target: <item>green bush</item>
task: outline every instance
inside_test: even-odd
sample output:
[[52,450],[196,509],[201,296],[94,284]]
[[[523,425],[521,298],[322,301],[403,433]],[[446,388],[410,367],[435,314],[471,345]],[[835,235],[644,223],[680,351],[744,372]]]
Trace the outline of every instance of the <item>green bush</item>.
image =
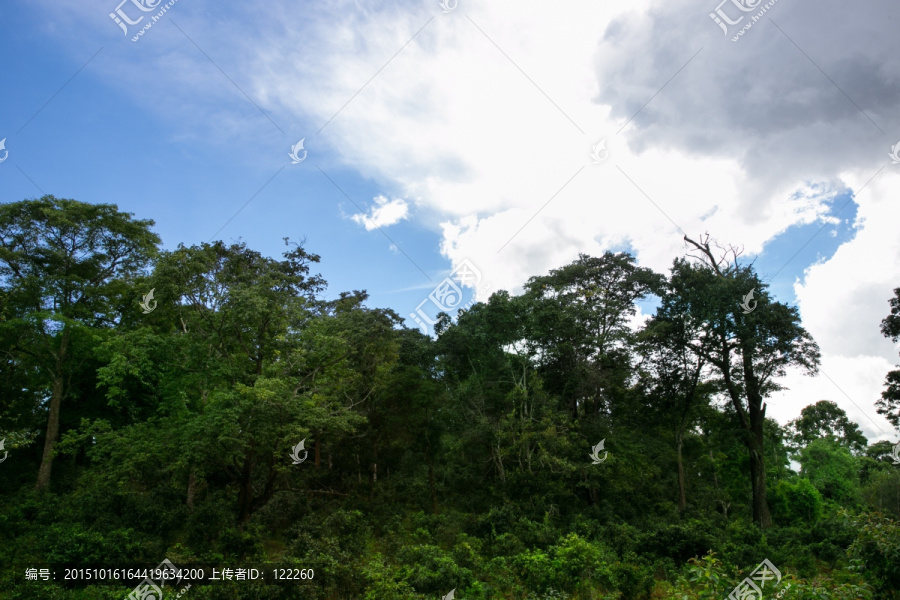
[[879,512],[895,519],[900,519],[900,471],[894,469],[873,474],[869,481],[861,491],[862,500],[870,510]]
[[529,590],[543,592],[554,589],[571,593],[593,589],[611,591],[616,589],[616,581],[612,569],[615,559],[607,549],[583,539],[572,532],[547,551],[535,550],[526,552],[516,558],[515,563]]
[[875,513],[864,513],[857,517],[847,517],[858,529],[858,534],[849,550],[850,555],[860,561],[859,567],[866,580],[872,584],[884,598],[900,598],[900,523]]
[[697,520],[692,520],[685,523],[670,524],[661,527],[651,534],[643,536],[641,546],[642,550],[651,552],[659,556],[672,558],[678,564],[682,564],[690,558],[703,555],[716,547],[715,537],[707,531],[708,524]]
[[775,522],[782,525],[811,525],[815,523],[822,517],[824,504],[821,494],[807,478],[799,478],[793,481],[785,480],[779,481],[771,490],[768,498],[771,511]]
[[130,562],[141,553],[141,538],[132,529],[125,529],[99,532],[89,529],[78,523],[65,524],[61,523],[51,524],[43,537],[41,553],[47,563],[79,563]]
[[801,452],[799,458],[802,467],[801,472],[826,499],[845,506],[855,504],[858,500],[859,487],[858,474],[858,462],[848,449],[827,438],[813,440]]
[[726,574],[724,565],[721,560],[715,558],[715,553],[710,552],[701,558],[694,558],[690,559],[684,575],[680,576],[676,586],[663,585],[664,598],[668,599],[689,600],[709,600],[723,598],[731,588],[729,587],[730,579]]
[[367,582],[364,600],[417,600],[426,597],[415,593],[414,589],[405,581],[400,581],[400,574],[397,569],[391,567],[386,564],[383,557],[380,553],[376,553],[365,567],[364,574]]
[[435,545],[417,545],[404,547],[398,554],[397,559],[401,566],[400,575],[403,580],[419,593],[437,593],[442,596],[452,589],[464,590],[474,582],[474,576],[470,570],[459,566],[454,560],[450,553]]
[[655,584],[652,568],[634,553],[630,553],[612,566],[612,572],[616,585],[616,590],[620,593],[623,600],[648,600]]

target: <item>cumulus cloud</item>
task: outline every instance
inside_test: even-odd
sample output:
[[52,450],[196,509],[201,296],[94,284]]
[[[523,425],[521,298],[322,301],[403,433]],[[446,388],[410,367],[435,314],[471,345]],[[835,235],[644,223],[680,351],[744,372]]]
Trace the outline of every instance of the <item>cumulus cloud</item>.
[[358,214],[351,216],[352,220],[359,224],[364,226],[367,232],[377,228],[390,226],[408,218],[408,205],[406,201],[402,199],[389,200],[384,195],[379,195],[374,198],[375,205],[369,210],[368,214]]
[[[257,76],[254,87],[270,101],[324,123],[353,96],[323,132],[342,162],[416,202],[424,225],[440,228],[442,253],[454,264],[466,258],[477,264],[492,287],[516,291],[527,278],[573,260],[580,251],[594,254],[624,246],[632,248],[641,264],[664,272],[683,251],[682,234],[709,231],[722,241],[743,245],[749,256],[761,252],[767,242],[801,224],[835,222],[833,199],[849,192],[858,206],[855,236],[826,261],[810,266],[794,287],[803,319],[823,349],[823,377],[790,380],[779,405],[799,413],[799,405],[830,396],[854,413],[853,397],[865,414],[853,414],[870,435],[879,435],[884,423],[872,409],[884,375],[892,349],[877,332],[892,287],[900,283],[896,204],[888,201],[897,188],[896,172],[880,171],[900,124],[900,56],[888,45],[900,7],[866,0],[851,7],[836,0],[779,2],[735,44],[709,18],[715,2],[570,2],[548,11],[542,3],[524,0],[514,3],[468,2],[449,15],[429,14],[427,4],[360,12],[347,8],[301,32],[299,24],[255,47],[252,73],[281,73],[280,77]],[[300,33],[317,41],[316,61],[293,61]],[[599,165],[590,160],[591,147],[605,138],[609,158]]]

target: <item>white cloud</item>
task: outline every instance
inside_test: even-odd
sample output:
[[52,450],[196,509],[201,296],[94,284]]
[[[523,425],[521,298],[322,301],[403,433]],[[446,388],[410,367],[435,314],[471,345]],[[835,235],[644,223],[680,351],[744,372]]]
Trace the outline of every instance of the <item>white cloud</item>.
[[[615,246],[631,245],[641,264],[664,272],[683,251],[680,228],[693,236],[707,230],[723,241],[743,245],[749,256],[762,250],[765,243],[795,225],[836,221],[826,214],[835,195],[861,188],[888,148],[875,126],[770,23],[755,27],[736,44],[718,39],[719,31],[694,3],[677,2],[650,9],[623,3],[570,3],[545,13],[536,2],[521,1],[512,6],[472,2],[449,18],[436,19],[328,127],[336,148],[355,167],[413,197],[442,229],[442,253],[455,263],[466,257],[476,261],[493,287],[515,290],[528,278],[573,260],[580,251],[595,254]],[[893,348],[877,332],[892,287],[900,284],[896,204],[887,201],[898,182],[887,173],[860,194],[856,238],[844,244],[832,259],[809,268],[797,291],[802,317],[823,350],[823,374],[814,378],[786,377],[789,390],[771,399],[772,414],[785,421],[798,415],[803,405],[833,397],[873,437],[891,429],[874,411]],[[825,40],[845,38],[845,29],[872,27],[860,11],[829,3],[829,11],[845,13],[843,23],[814,18],[823,11],[784,3],[770,16],[793,33],[807,22],[817,35],[796,34],[796,42],[814,55],[879,123],[886,127],[897,100],[889,93],[897,86],[879,66],[897,61],[866,40],[842,49],[843,60]],[[387,30],[395,40],[415,31],[417,20],[377,14],[354,24],[356,38],[367,39]],[[606,137],[611,157],[601,165],[590,163],[590,146]],[[333,107],[356,90],[344,79],[342,91],[313,105]],[[346,59],[335,47],[321,54],[333,72]],[[370,59],[372,72],[390,51],[382,46]],[[659,91],[701,46],[704,50]],[[650,103],[618,134],[624,123],[649,99]],[[338,89],[333,78],[322,89]]]
[[[882,41],[892,39],[889,19],[869,20],[867,11],[898,13],[898,9],[868,0],[851,10],[838,1],[778,3],[769,14],[791,39],[768,21],[751,29],[737,44],[727,41],[707,16],[713,8],[682,0],[659,4],[623,2],[570,2],[547,11],[542,3],[526,0],[509,3],[467,2],[451,15],[438,15],[326,128],[330,143],[348,165],[415,200],[426,225],[441,227],[441,251],[453,264],[467,257],[478,263],[491,287],[517,290],[527,278],[571,261],[581,252],[597,254],[616,246],[630,245],[642,265],[664,272],[684,250],[681,230],[694,236],[707,230],[723,242],[744,246],[748,257],[762,250],[766,242],[796,225],[835,221],[828,204],[839,192],[858,191],[885,159],[890,143],[878,129],[896,125],[899,58]],[[900,284],[896,194],[897,175],[885,172],[860,193],[856,236],[827,261],[811,266],[796,287],[802,318],[823,349],[823,376],[785,381],[791,389],[771,401],[780,420],[796,417],[803,405],[833,397],[872,436],[890,428],[873,411],[893,349],[877,332],[891,289]],[[276,89],[261,76],[255,86],[272,98],[325,121],[428,19],[419,12],[378,11],[358,20],[351,10],[317,26],[318,61],[302,68],[305,92],[281,77]],[[289,51],[294,35],[289,31],[256,58],[255,72],[268,73],[266,57]],[[606,137],[610,155],[604,164],[593,165],[588,155],[593,144]],[[343,48],[361,45],[364,50],[351,59]],[[836,383],[862,408],[862,412],[834,387]]]
[[377,228],[390,226],[408,218],[408,205],[406,201],[402,199],[389,200],[384,195],[379,195],[374,198],[375,204],[370,210],[368,214],[360,214],[352,215],[352,220],[359,224],[364,226],[367,232]]

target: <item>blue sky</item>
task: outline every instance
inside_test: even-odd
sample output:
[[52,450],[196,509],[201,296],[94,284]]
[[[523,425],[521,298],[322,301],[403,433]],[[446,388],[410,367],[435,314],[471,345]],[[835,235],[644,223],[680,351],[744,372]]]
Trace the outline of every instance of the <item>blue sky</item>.
[[[279,255],[288,236],[317,254],[332,297],[345,290],[367,289],[373,306],[391,307],[406,318],[463,259],[477,266],[488,289],[517,289],[527,279],[586,254],[629,248],[641,264],[664,272],[686,249],[681,236],[708,233],[723,243],[743,247],[777,299],[797,306],[821,348],[827,379],[790,376],[776,416],[784,420],[815,399],[835,399],[875,437],[889,429],[872,408],[897,349],[877,333],[893,288],[900,285],[900,241],[896,237],[898,170],[887,155],[900,136],[900,61],[891,52],[892,24],[900,9],[866,0],[852,11],[837,1],[779,3],[735,44],[708,18],[716,3],[678,0],[669,3],[579,0],[551,9],[533,0],[491,3],[461,0],[445,13],[438,1],[305,3],[274,0],[263,6],[224,0],[179,0],[135,43],[130,38],[165,4],[155,0],[86,0],[75,5],[40,0],[0,4],[0,47],[4,60],[0,128],[9,156],[0,165],[0,202],[50,195],[111,204],[153,221],[166,249],[218,239],[243,241],[268,255]],[[131,18],[145,17],[125,35],[108,15],[118,7]],[[288,153],[302,137],[307,158],[293,165]],[[591,160],[590,151],[603,139],[610,154],[602,161]]]
[[[386,232],[413,260],[391,249],[391,242],[377,230],[367,232],[346,216],[360,212],[316,167],[326,172],[353,201],[366,208],[386,188],[348,167],[334,164],[320,140],[327,137],[327,129],[316,137],[317,124],[273,112],[268,116],[287,132],[283,134],[208,61],[210,79],[220,78],[211,103],[224,112],[245,119],[253,136],[243,140],[238,136],[211,144],[195,132],[216,127],[216,114],[194,113],[199,124],[166,118],[168,98],[164,88],[138,100],[101,74],[111,55],[139,51],[150,55],[152,42],[149,34],[137,44],[119,38],[114,22],[88,39],[61,41],[41,29],[43,8],[22,3],[0,7],[0,45],[5,55],[17,58],[7,62],[6,89],[17,91],[0,97],[0,132],[11,155],[0,174],[4,202],[50,194],[91,202],[111,202],[141,218],[152,218],[166,248],[207,242],[224,225],[216,239],[241,240],[266,254],[277,255],[285,249],[281,238],[306,239],[307,248],[323,257],[319,267],[329,283],[329,296],[346,289],[368,289],[374,305],[392,307],[404,314],[419,301],[422,291],[405,291],[440,280],[450,263],[439,254],[439,233],[410,220]],[[287,153],[304,134],[310,160],[293,166]],[[181,51],[202,56],[188,41]]]

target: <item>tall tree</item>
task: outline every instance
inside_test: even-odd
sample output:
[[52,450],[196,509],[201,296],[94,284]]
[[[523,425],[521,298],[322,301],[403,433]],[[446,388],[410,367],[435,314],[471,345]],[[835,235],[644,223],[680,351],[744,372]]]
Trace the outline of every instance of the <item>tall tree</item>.
[[639,337],[639,349],[643,357],[640,370],[651,410],[658,421],[668,423],[675,440],[679,495],[679,510],[685,510],[687,502],[683,450],[685,435],[695,421],[701,408],[708,404],[715,387],[709,380],[707,362],[703,355],[694,352],[689,342],[694,336],[697,325],[690,317],[679,310],[677,296],[667,294],[657,315],[645,326]]
[[36,489],[46,489],[50,484],[55,448],[59,435],[61,407],[69,389],[70,378],[89,352],[72,352],[75,347],[87,348],[94,331],[112,328],[120,318],[121,296],[128,288],[126,281],[137,277],[156,254],[159,237],[150,230],[153,220],[133,220],[131,213],[121,213],[116,205],[84,203],[47,195],[38,200],[27,200],[0,206],[0,283],[9,301],[9,318],[2,323],[6,339],[15,338],[10,354],[37,367],[48,388],[49,402],[44,448],[36,482]]
[[606,253],[600,257],[593,257],[583,254],[573,263],[551,271],[549,275],[532,277],[525,286],[526,292],[530,354],[536,357],[548,390],[569,399],[572,418],[591,417],[609,410],[609,400],[614,391],[623,389],[630,374],[630,349],[634,335],[628,320],[636,314],[636,301],[661,290],[664,278],[649,269],[636,266],[634,257],[625,253]]
[[[876,402],[877,412],[882,415],[898,429],[900,429],[900,368],[888,372],[886,379],[886,388],[882,393],[882,397]],[[895,343],[900,342],[900,287],[894,289],[894,297],[889,300],[890,308],[890,314],[884,318],[881,324],[881,333]]]
[[801,367],[811,374],[817,371],[820,357],[818,347],[800,323],[798,309],[772,300],[752,268],[738,264],[739,252],[733,248],[717,257],[711,249],[708,235],[698,243],[685,235],[685,239],[699,254],[697,263],[678,258],[673,266],[672,287],[685,299],[688,313],[702,322],[698,336],[692,343],[695,352],[704,356],[717,370],[744,434],[744,442],[750,454],[753,519],[761,528],[771,527],[771,518],[767,502],[764,427],[766,411],[765,398],[782,387],[776,381],[785,374],[787,366]]
[[283,261],[267,257],[240,244],[216,243],[180,248],[163,256],[152,276],[162,294],[172,302],[161,314],[185,341],[180,345],[181,380],[192,394],[188,399],[194,413],[186,442],[191,459],[188,492],[207,477],[237,487],[237,521],[243,525],[280,490],[288,489],[286,457],[288,449],[308,435],[322,432],[329,408],[323,406],[347,377],[337,377],[333,367],[342,364],[340,341],[309,332],[310,325],[322,310],[316,296],[326,285],[320,276],[310,274],[310,267],[320,259],[298,245],[283,253]]
[[795,447],[804,447],[814,440],[827,437],[837,441],[842,445],[860,454],[867,445],[867,439],[862,433],[859,426],[848,418],[846,412],[834,402],[826,400],[821,400],[802,409],[800,416],[788,424]]

